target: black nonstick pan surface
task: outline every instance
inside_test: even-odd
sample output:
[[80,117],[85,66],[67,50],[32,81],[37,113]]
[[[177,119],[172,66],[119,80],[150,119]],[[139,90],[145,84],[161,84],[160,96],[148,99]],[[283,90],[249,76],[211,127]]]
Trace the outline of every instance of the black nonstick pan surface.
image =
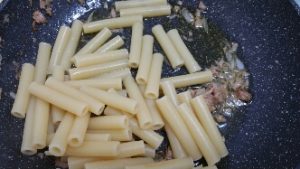
[[[225,134],[226,141],[230,154],[218,164],[218,169],[293,169],[300,168],[300,17],[290,1],[276,0],[204,0],[209,9],[207,15],[210,24],[211,22],[222,31],[226,37],[232,41],[238,42],[240,46],[238,54],[247,67],[251,75],[251,91],[254,96],[252,103],[246,108],[232,126],[231,124]],[[2,59],[0,69],[0,86],[2,90],[0,104],[0,169],[47,169],[54,168],[54,161],[50,158],[44,158],[40,155],[29,157],[23,156],[20,152],[23,125],[24,121],[15,118],[10,115],[10,111],[13,101],[10,93],[16,91],[18,79],[16,76],[20,70],[22,63],[29,62],[34,63],[39,41],[45,41],[53,44],[57,32],[60,25],[65,24],[69,25],[74,19],[82,16],[86,18],[88,13],[95,8],[100,11],[103,6],[103,1],[97,2],[88,0],[86,6],[81,6],[76,2],[68,3],[64,0],[53,1],[53,16],[48,18],[48,23],[37,27],[37,31],[32,31],[32,14],[38,7],[38,2],[34,1],[32,7],[27,0],[10,0],[0,13],[0,55]],[[192,9],[198,2],[193,0],[185,0],[183,4]]]

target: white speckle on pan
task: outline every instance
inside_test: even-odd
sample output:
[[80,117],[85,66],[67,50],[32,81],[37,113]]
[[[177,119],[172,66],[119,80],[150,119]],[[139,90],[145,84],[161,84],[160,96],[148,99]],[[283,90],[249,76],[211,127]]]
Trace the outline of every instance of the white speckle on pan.
[[9,94],[11,98],[15,99],[16,97],[16,93],[12,92],[9,93]]

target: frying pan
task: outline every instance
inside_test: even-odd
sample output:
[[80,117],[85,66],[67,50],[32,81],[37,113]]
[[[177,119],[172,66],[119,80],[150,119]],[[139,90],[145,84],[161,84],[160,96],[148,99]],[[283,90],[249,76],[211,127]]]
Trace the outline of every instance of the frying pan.
[[[238,54],[246,65],[251,75],[251,91],[254,95],[253,102],[245,108],[238,120],[234,124],[229,126],[228,130],[225,134],[226,141],[230,154],[217,165],[219,169],[294,169],[300,166],[300,41],[300,17],[290,2],[275,0],[245,0],[241,1],[235,0],[205,0],[206,4],[209,8],[207,15],[209,22],[220,28],[227,38],[240,44]],[[0,86],[2,90],[0,105],[0,169],[27,168],[45,169],[54,168],[54,161],[50,158],[45,158],[40,155],[29,157],[25,157],[20,153],[21,135],[24,122],[11,116],[10,111],[13,101],[9,94],[16,91],[18,81],[16,77],[22,63],[29,62],[34,63],[37,52],[37,46],[40,41],[45,41],[53,44],[59,26],[63,24],[69,24],[75,19],[96,8],[101,8],[104,3],[88,0],[84,7],[75,2],[69,5],[66,1],[54,1],[54,15],[48,19],[48,24],[39,26],[37,31],[33,32],[31,16],[34,10],[38,8],[38,2],[34,1],[32,8],[26,0],[16,0],[8,2],[5,8],[0,13],[0,35],[2,39],[0,53],[2,60],[0,75]],[[197,1],[192,0],[185,0],[184,4],[190,8],[196,7]],[[8,23],[2,23],[4,17],[10,18]]]

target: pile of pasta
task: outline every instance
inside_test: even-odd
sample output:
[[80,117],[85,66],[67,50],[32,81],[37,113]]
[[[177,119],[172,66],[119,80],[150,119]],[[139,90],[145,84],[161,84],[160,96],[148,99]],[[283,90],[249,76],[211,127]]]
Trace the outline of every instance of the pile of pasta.
[[[204,157],[208,165],[207,169],[214,168],[217,162],[228,154],[225,144],[205,101],[202,95],[192,98],[189,90],[177,94],[175,89],[210,82],[214,78],[209,70],[203,72],[184,43],[176,29],[171,30],[166,33],[162,25],[157,25],[152,28],[152,32],[170,63],[174,69],[185,66],[190,74],[165,78],[161,78],[164,57],[162,53],[153,53],[154,36],[150,35],[143,35],[143,17],[150,17],[170,14],[170,7],[165,0],[138,0],[116,2],[115,7],[120,11],[121,17],[96,21],[83,24],[80,20],[75,20],[71,27],[61,25],[54,46],[44,42],[40,42],[35,66],[29,63],[23,64],[18,89],[11,113],[14,117],[25,118],[25,122],[21,152],[26,155],[36,154],[37,150],[48,148],[45,154],[57,157],[67,157],[69,169],[191,169],[195,167],[193,161]],[[173,154],[173,160],[154,162],[155,153],[165,138],[154,130],[165,129]],[[124,42],[120,36],[112,37],[111,29],[132,27],[131,45],[129,50],[122,47]],[[78,45],[82,32],[86,34],[91,33],[97,33],[85,46],[77,50]],[[135,78],[131,74],[131,69],[138,69]]]

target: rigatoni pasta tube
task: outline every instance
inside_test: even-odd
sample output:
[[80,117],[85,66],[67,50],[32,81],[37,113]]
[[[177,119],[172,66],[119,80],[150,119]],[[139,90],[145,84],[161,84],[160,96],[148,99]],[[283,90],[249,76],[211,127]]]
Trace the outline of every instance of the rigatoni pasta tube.
[[215,166],[205,166],[207,167],[203,167],[202,169],[219,169]]
[[101,158],[93,157],[68,157],[67,161],[68,165],[68,168],[71,169],[84,169],[84,165],[85,163],[97,161],[102,159]]
[[145,152],[144,156],[146,157],[155,158],[156,153],[155,149],[150,146],[146,144],[145,147]]
[[142,39],[143,40],[142,44],[142,50],[141,55],[140,62],[136,77],[136,80],[138,84],[143,84],[143,85],[147,84],[149,75],[150,72],[153,55],[153,48],[154,38],[150,35],[144,35]]
[[132,27],[131,45],[130,48],[129,63],[129,67],[136,68],[139,66],[141,55],[142,47],[142,43],[143,33],[144,27],[142,22],[136,22]]
[[83,27],[84,33],[92,33],[97,32],[106,27],[110,29],[115,29],[127,27],[131,27],[134,23],[139,22],[143,22],[143,18],[140,14],[139,16],[132,16],[120,17],[114,18],[91,22],[84,24]]
[[146,6],[138,7],[123,9],[120,10],[120,15],[121,17],[133,15],[142,15],[144,17],[150,17],[161,16],[170,15],[171,13],[171,6],[169,5],[161,5],[157,6]]
[[39,84],[35,82],[34,82],[29,86],[29,90],[31,94],[52,104],[78,116],[83,116],[88,113],[88,105],[71,97],[64,95],[52,89],[45,86]]
[[130,141],[132,142],[122,143],[119,145],[119,150],[118,148],[119,153],[118,158],[124,158],[136,156],[143,155],[145,154],[145,146],[144,141]]
[[85,136],[88,126],[90,119],[90,113],[89,113],[84,116],[80,117],[76,117],[73,124],[70,132],[68,136],[68,142],[69,146],[76,147],[77,147],[81,146],[84,140]]
[[217,151],[221,157],[224,157],[228,155],[228,151],[224,142],[223,143],[222,137],[211,114],[211,113],[204,98],[201,95],[196,97],[191,100],[191,104],[193,108],[195,113],[202,125],[210,139],[215,147]]
[[123,81],[125,87],[127,91],[130,98],[132,98],[138,102],[138,105],[137,112],[138,110],[137,117],[139,125],[142,129],[148,129],[152,127],[152,118],[146,103],[143,96],[140,91],[132,76],[127,76]]
[[85,136],[84,141],[111,141],[111,135],[109,134],[93,133],[86,133]]
[[[65,112],[64,110],[52,105],[50,111],[50,113],[53,125],[54,124],[58,124],[63,119]],[[63,81],[64,81],[64,68],[61,66],[55,66],[53,70],[53,72],[52,77],[58,80]]]
[[71,80],[75,80],[86,79],[95,76],[100,75],[100,74],[127,67],[128,65],[128,59],[121,59],[123,60],[119,60],[102,64],[89,66],[86,67],[69,69],[69,73]]
[[171,29],[167,34],[170,39],[172,42],[172,43],[176,48],[178,52],[184,61],[185,66],[189,72],[189,73],[193,73],[201,70],[201,68],[189,50],[183,41],[178,32],[177,29]]
[[102,30],[82,48],[74,55],[79,55],[84,54],[91,53],[93,52],[109,39],[109,38],[112,34],[112,33],[109,29],[105,28]]
[[88,123],[88,128],[91,130],[100,130],[113,129],[117,130],[124,129],[128,128],[129,124],[127,116],[123,115],[121,116],[104,116],[91,118],[89,124]]
[[133,99],[127,98],[114,93],[110,93],[102,90],[90,87],[83,87],[79,90],[81,90],[86,93],[104,103],[105,104],[110,106],[124,111],[132,114],[136,114],[137,112],[137,101]]
[[92,79],[104,79],[108,80],[112,78],[122,78],[122,79],[128,76],[131,76],[131,72],[129,68],[122,68],[124,69],[119,69],[115,70],[105,73],[102,74],[98,76],[92,77]]
[[105,63],[118,60],[124,59],[128,59],[128,50],[126,49],[121,49],[119,50],[110,51],[103,53],[97,53],[80,55],[76,55],[74,58],[74,63],[76,67],[83,67],[88,66]]
[[85,142],[79,147],[68,147],[65,154],[68,156],[72,156],[79,157],[77,156],[84,157],[114,157],[118,155],[118,148],[120,144],[120,142],[116,141],[101,141],[93,142],[89,141],[91,142]]
[[178,105],[178,101],[177,94],[174,84],[170,81],[164,81],[160,83],[161,88],[165,96],[168,96],[170,100],[171,100],[174,105]]
[[133,133],[141,139],[145,141],[147,144],[156,149],[160,146],[164,139],[164,137],[163,137],[157,133],[152,130],[144,130],[140,128],[139,128],[138,124],[134,119],[130,119],[129,123]]
[[42,83],[44,83],[46,79],[47,71],[48,68],[51,51],[51,45],[47,43],[43,42],[41,42],[40,44],[39,42],[39,47],[36,61],[35,68],[34,81],[41,84]]
[[128,128],[124,128],[126,129],[116,130],[88,130],[88,133],[95,133],[106,134],[110,134],[111,136],[111,140],[114,141],[131,141],[132,139],[132,130]]
[[209,166],[216,164],[220,159],[220,156],[203,128],[197,119],[197,118],[192,109],[188,104],[184,103],[180,105],[179,104],[178,111],[179,113],[188,128],[200,150],[202,153],[206,161]]
[[[192,158],[183,158],[179,159],[175,159],[164,161],[156,162],[143,165],[138,165],[140,166],[139,169],[192,169],[194,167],[194,163]],[[133,166],[131,167],[125,167],[125,169],[138,169],[137,166]]]
[[45,83],[46,86],[51,88],[61,93],[71,97],[74,98],[75,98],[87,104],[88,106],[89,111],[95,113],[93,114],[99,115],[103,112],[105,105],[101,102],[97,100],[83,92],[82,92],[75,88],[67,84],[52,77],[49,77]]
[[28,87],[33,80],[34,74],[34,69],[35,69],[33,65],[28,63],[24,63],[26,64],[23,64],[19,82],[18,88],[11,112],[12,115],[18,118],[25,118],[25,115],[29,104],[30,96],[28,89]]
[[71,113],[66,113],[63,119],[59,125],[51,141],[49,147],[49,153],[55,156],[63,156],[65,153],[67,147],[68,141],[67,139],[72,127],[74,120],[74,115],[70,114]]
[[36,154],[37,150],[35,146],[32,143],[33,131],[34,113],[35,105],[35,101],[36,99],[32,96],[31,95],[29,102],[29,103],[26,114],[24,127],[23,130],[23,135],[22,139],[21,150],[22,154],[27,155],[31,155]]
[[100,48],[95,51],[95,53],[99,53],[98,54],[107,52],[108,51],[116,50],[117,49],[124,45],[124,41],[119,35],[115,37],[106,43],[101,46]]
[[152,121],[152,125],[151,129],[156,130],[161,129],[164,125],[164,123],[158,109],[156,105],[155,100],[149,99],[147,99],[145,100],[149,109],[151,116],[153,123]]
[[185,103],[189,105],[190,106],[191,106],[190,101],[192,98],[191,92],[192,91],[188,90],[187,91],[179,93],[178,95],[177,93],[177,99],[178,97],[179,104]]
[[172,130],[169,125],[166,124],[165,126],[165,130],[167,134],[168,139],[173,153],[173,158],[177,158],[176,159],[187,157],[187,155],[184,149],[181,144],[177,138],[175,134]]
[[157,99],[159,95],[159,89],[161,76],[163,63],[163,59],[165,57],[159,53],[155,53],[153,56],[153,57],[152,61],[149,75],[148,82],[146,86],[145,95],[146,98],[153,99]]
[[128,1],[119,1],[115,2],[115,7],[118,12],[120,9],[124,9],[137,7],[150,6],[165,5],[167,4],[167,0],[141,0],[143,1],[139,0],[132,0]]
[[60,28],[57,36],[53,47],[49,64],[48,70],[48,74],[52,74],[54,67],[55,66],[60,65],[62,59],[63,53],[68,42],[71,34],[71,29],[67,26],[61,26]]
[[137,165],[151,163],[153,162],[153,159],[149,158],[140,157],[138,158],[127,158],[114,160],[100,161],[93,162],[87,163],[83,166],[85,166],[85,169],[124,169],[125,166]]
[[65,83],[76,88],[79,88],[83,86],[88,86],[98,88],[103,90],[107,90],[108,89],[113,88],[117,90],[121,90],[122,88],[122,79],[120,78],[102,79],[98,78],[100,79],[92,79],[80,80],[76,80],[66,81]]
[[180,67],[184,64],[184,62],[181,57],[176,50],[176,49],[173,45],[171,41],[167,35],[162,25],[157,25],[152,28],[152,31],[155,37],[158,41],[160,45],[163,49],[169,61],[173,68],[174,69]]
[[73,21],[71,29],[71,34],[68,42],[66,46],[62,56],[61,65],[64,69],[64,70],[68,70],[71,66],[71,59],[74,55],[76,51],[81,36],[83,23],[79,20],[74,20],[76,21]]
[[171,101],[167,96],[165,96],[160,99],[159,98],[156,102],[161,113],[164,118],[174,132],[187,154],[195,160],[201,159],[202,155],[198,148],[189,131],[187,127],[177,111],[174,104]]
[[190,74],[177,76],[173,77],[165,78],[160,81],[168,81],[168,80],[172,82],[176,88],[186,87],[188,86],[202,84],[210,82],[213,80],[213,76],[211,71],[210,70],[199,72],[198,72]]

